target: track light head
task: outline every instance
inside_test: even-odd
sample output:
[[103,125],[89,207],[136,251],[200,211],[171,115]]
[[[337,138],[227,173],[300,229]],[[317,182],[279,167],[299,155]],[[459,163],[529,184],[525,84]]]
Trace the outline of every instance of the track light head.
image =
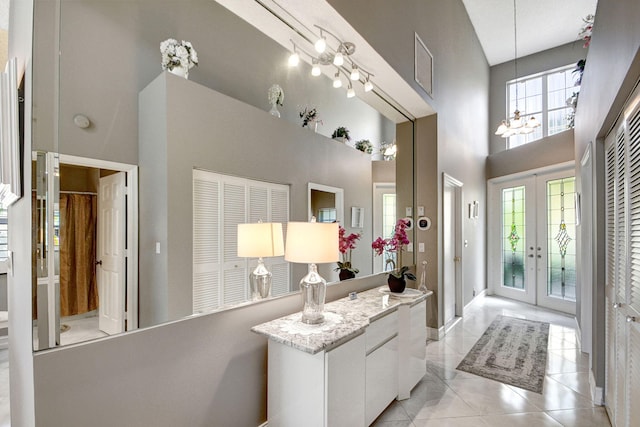
[[338,88],[342,87],[342,81],[341,81],[339,72],[336,72],[335,77],[334,75],[333,86],[334,88]]

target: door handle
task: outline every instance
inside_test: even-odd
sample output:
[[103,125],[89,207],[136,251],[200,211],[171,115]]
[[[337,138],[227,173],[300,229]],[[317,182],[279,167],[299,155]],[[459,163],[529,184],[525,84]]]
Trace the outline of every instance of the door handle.
[[457,256],[454,257],[454,262],[459,262],[461,261],[461,257]]
[[541,258],[543,257],[539,254],[538,253],[537,258]]
[[615,303],[613,303],[613,308],[616,309],[621,307],[622,305],[621,303],[617,302]]
[[96,261],[95,264],[98,265],[102,265],[102,260],[98,260],[100,261]]
[[534,255],[533,254],[529,254],[528,257],[530,258],[534,258]]
[[628,323],[632,323],[636,321],[636,317],[634,316],[627,316],[626,318],[626,322]]

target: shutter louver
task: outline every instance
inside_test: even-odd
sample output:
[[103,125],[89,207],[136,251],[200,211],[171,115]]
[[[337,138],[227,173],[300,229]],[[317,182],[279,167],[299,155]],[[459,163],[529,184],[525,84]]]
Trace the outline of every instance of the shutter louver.
[[224,184],[224,200],[222,208],[224,213],[223,224],[224,242],[223,253],[224,263],[241,261],[237,256],[237,225],[246,222],[245,186],[226,182]]
[[630,217],[630,263],[629,302],[630,306],[638,313],[640,313],[640,110],[637,110],[628,120],[627,134],[628,138],[629,156],[629,195]]
[[615,225],[616,241],[615,245],[616,251],[616,295],[619,302],[626,302],[627,258],[627,247],[626,243],[627,223],[626,213],[627,203],[627,198],[625,181],[626,165],[626,154],[624,132],[620,131],[616,138],[616,178],[615,182],[616,188],[616,214]]
[[219,306],[218,302],[220,261],[219,255],[220,239],[218,226],[219,214],[219,182],[203,179],[194,170],[193,189],[193,285],[192,308],[194,314],[212,310]]
[[629,405],[629,426],[640,426],[640,406],[637,404],[640,400],[640,391],[638,387],[640,383],[640,329],[635,325],[630,325],[629,338],[629,353],[628,357],[629,361],[629,371],[628,380],[630,385],[629,390],[628,402],[636,402],[636,403]]

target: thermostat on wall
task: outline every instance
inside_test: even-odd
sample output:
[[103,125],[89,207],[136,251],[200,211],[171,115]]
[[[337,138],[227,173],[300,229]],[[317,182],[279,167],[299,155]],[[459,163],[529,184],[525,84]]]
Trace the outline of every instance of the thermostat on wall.
[[424,231],[430,229],[431,225],[431,219],[427,217],[423,216],[418,219],[417,224],[418,229]]

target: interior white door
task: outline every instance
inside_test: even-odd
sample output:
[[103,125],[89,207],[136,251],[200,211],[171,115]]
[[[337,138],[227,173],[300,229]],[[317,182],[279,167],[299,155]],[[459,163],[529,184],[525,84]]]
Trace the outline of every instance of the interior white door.
[[445,184],[443,195],[443,241],[444,245],[443,252],[443,282],[444,290],[443,313],[443,319],[445,325],[455,317],[456,285],[456,265],[455,238],[456,234],[455,225],[456,224],[455,217],[456,212],[455,207],[455,188]]
[[99,295],[99,329],[108,334],[116,334],[124,331],[126,286],[126,249],[125,245],[126,203],[125,172],[119,172],[100,179],[97,207],[98,211],[97,224],[97,268],[96,272]]

